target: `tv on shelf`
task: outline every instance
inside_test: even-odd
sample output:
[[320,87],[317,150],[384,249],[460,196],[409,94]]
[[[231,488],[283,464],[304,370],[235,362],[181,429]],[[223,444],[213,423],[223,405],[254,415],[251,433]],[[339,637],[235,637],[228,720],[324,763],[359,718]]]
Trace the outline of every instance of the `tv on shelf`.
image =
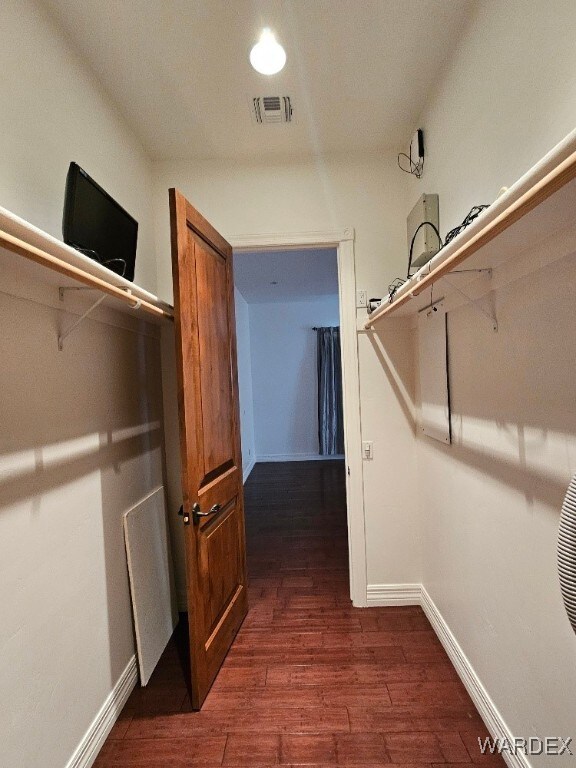
[[71,162],[67,175],[63,221],[63,241],[126,279],[133,281],[136,255],[138,222],[129,214],[75,162]]

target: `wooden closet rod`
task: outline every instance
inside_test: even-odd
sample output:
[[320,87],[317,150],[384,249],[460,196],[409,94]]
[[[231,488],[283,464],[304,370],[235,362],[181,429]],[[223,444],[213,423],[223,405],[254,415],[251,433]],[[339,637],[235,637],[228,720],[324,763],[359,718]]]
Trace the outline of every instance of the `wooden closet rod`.
[[173,312],[153,304],[147,300],[136,296],[130,293],[128,288],[118,287],[80,268],[73,265],[5,232],[0,229],[0,245],[13,252],[39,264],[60,273],[89,287],[97,289],[135,308],[139,308],[151,314],[173,320]]

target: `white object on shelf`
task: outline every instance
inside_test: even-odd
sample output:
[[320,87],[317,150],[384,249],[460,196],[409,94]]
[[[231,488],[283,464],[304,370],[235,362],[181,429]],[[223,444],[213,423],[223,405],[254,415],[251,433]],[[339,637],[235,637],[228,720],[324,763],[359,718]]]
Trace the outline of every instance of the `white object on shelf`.
[[[437,194],[422,194],[407,217],[407,236],[408,258],[412,247],[411,269],[419,269],[429,261],[440,250],[440,242],[435,230],[439,230],[439,199]],[[426,221],[431,224],[424,225]]]

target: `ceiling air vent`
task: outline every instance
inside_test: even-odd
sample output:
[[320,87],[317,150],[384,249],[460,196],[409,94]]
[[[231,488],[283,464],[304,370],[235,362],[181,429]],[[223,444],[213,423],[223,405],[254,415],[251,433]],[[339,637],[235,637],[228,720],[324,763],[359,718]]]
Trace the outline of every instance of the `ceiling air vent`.
[[265,96],[263,97],[253,97],[253,114],[256,122],[261,124],[268,123],[287,123],[292,121],[292,109],[290,97],[286,96]]

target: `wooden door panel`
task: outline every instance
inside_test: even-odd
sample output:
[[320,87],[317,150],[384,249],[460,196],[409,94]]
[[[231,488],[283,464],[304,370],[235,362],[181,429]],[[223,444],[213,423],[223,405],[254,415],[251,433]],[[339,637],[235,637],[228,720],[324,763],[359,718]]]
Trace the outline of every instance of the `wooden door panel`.
[[186,560],[190,645],[192,706],[199,709],[247,612],[244,517],[239,427],[239,413],[231,247],[176,190],[170,190],[176,343],[177,351]]
[[215,472],[224,465],[232,465],[234,458],[233,426],[234,422],[232,411],[233,400],[230,352],[230,318],[228,313],[214,313],[214,307],[227,306],[227,261],[207,244],[194,235],[198,294],[200,298],[198,305],[198,332],[200,348],[203,443],[205,477],[212,477]]
[[210,509],[216,504],[220,504],[221,508],[231,499],[236,495],[241,478],[238,468],[235,466],[227,469],[215,479],[199,489],[198,494],[198,498],[201,509],[206,510]]
[[205,534],[205,543],[208,563],[209,587],[205,594],[206,601],[205,618],[209,621],[206,630],[209,637],[229,606],[241,583],[241,564],[238,554],[238,518],[237,499],[232,499],[220,514],[218,519],[207,524]]
[[[179,305],[178,314],[175,319],[176,335],[182,342],[176,344],[176,350],[180,430],[180,446],[183,500],[185,505],[190,501],[187,497],[189,488],[195,484],[198,471],[196,463],[200,450],[201,436],[198,426],[194,403],[189,393],[200,390],[200,369],[191,362],[197,357],[196,340],[198,335],[197,326],[197,307],[196,275],[193,250],[184,246],[189,242],[188,231],[178,232],[179,242],[173,244],[173,248],[177,248],[180,257],[178,289],[174,285],[175,303]],[[187,301],[179,301],[179,295],[187,297]]]

